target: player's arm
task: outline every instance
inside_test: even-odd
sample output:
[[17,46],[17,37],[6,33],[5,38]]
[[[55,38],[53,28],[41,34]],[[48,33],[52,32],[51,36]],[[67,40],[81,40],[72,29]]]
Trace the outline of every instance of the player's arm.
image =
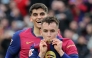
[[[66,45],[64,49],[67,51],[59,51],[59,53],[61,57],[62,58],[78,58],[78,54],[77,49],[75,45],[72,40],[68,39],[67,39],[64,41]],[[62,41],[62,38],[59,36],[56,37]]]
[[69,39],[65,39],[67,40],[64,42],[66,42],[66,46],[64,48],[65,50],[63,56],[60,58],[78,58],[78,54],[77,49],[73,41]]
[[41,58],[37,55],[39,55],[38,49],[37,49],[33,46],[32,45],[29,51],[29,58]]
[[62,55],[62,51],[60,56],[62,56],[59,58],[78,58],[78,55],[77,54],[73,54],[69,55],[64,52],[63,53]]
[[11,42],[7,50],[7,52],[5,58],[13,58],[19,53],[20,47],[20,40],[19,33],[21,32],[16,32],[13,36],[11,40]]

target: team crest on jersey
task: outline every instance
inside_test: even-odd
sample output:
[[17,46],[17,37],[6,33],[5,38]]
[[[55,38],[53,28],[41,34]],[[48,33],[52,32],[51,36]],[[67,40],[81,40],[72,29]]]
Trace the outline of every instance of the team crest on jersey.
[[31,53],[35,50],[34,49],[30,49],[29,52],[29,57],[34,53]]
[[45,54],[45,58],[56,58],[56,56],[54,52],[52,51],[47,51],[46,56]]

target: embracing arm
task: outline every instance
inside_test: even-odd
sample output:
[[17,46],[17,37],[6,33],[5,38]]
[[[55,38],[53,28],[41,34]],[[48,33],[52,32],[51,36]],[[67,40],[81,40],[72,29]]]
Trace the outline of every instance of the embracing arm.
[[19,33],[21,32],[16,32],[13,36],[11,40],[11,42],[7,50],[7,52],[5,58],[13,58],[19,53],[20,47],[20,40]]
[[63,58],[78,58],[79,56],[78,57],[78,52],[76,47],[74,43],[71,39],[64,38],[63,41],[63,48],[64,52],[63,56],[60,57]]
[[[31,48],[29,52],[29,57],[32,58],[44,58],[45,54],[47,50],[47,45],[45,41],[43,39],[42,41],[41,39],[40,44],[33,46],[35,45],[31,46]],[[38,51],[39,49],[39,53]]]
[[[78,52],[76,47],[73,41],[69,39],[65,38],[60,38],[62,37],[57,36],[58,39],[61,39],[62,43],[62,49],[64,50],[61,50],[57,51],[61,57],[59,58],[78,58]],[[58,40],[58,44],[57,44],[58,46],[59,42]],[[61,45],[59,45],[59,46],[60,46]]]
[[69,55],[62,51],[59,52],[61,53],[59,53],[61,57],[59,58],[78,58],[78,54],[73,54]]
[[34,45],[32,46],[31,47],[29,51],[29,58],[41,58],[37,55],[39,55],[38,49],[35,48]]
[[61,55],[61,58],[78,58],[78,54],[75,54],[67,55],[65,52],[62,57]]

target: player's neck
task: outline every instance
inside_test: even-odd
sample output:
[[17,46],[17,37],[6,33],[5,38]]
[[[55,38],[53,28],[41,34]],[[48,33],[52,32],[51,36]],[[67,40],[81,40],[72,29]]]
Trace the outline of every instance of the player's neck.
[[40,31],[40,29],[39,29],[35,27],[34,26],[34,30],[33,31],[36,37],[37,35],[37,37],[40,36],[41,36]]

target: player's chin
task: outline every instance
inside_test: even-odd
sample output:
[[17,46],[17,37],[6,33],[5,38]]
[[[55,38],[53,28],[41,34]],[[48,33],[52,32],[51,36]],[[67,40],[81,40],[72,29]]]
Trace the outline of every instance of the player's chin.
[[38,26],[37,24],[37,28],[41,29],[41,25]]
[[36,23],[36,27],[39,28],[41,28],[41,24]]

